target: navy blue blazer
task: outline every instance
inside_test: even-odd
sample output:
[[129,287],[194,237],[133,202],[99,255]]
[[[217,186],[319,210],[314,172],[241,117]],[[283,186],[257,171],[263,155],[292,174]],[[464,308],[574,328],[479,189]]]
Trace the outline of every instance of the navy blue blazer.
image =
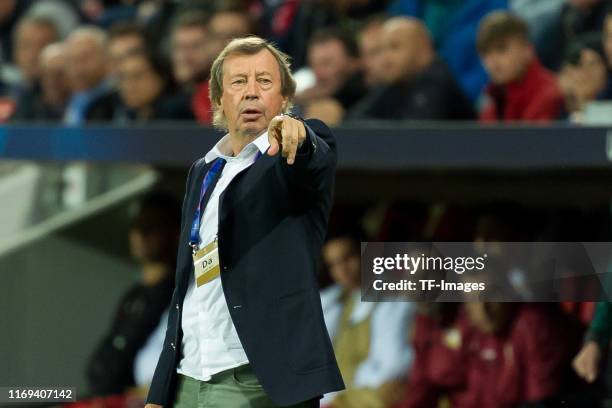
[[[317,262],[326,233],[328,220],[331,209],[337,157],[335,137],[322,121],[311,119],[306,121],[307,137],[293,165],[288,165],[280,153],[272,157],[265,154],[251,166],[237,175],[220,197],[218,238],[222,285],[232,320],[253,370],[271,400],[281,406],[296,404],[330,392],[345,389],[324,321],[316,277]],[[210,166],[202,158],[192,165],[187,178],[175,286],[164,344],[146,402],[171,407],[175,397],[177,377],[176,368],[181,358],[181,315],[183,302],[193,268],[191,249],[188,245],[190,229],[204,175]],[[209,188],[204,200],[208,200],[213,188]]]

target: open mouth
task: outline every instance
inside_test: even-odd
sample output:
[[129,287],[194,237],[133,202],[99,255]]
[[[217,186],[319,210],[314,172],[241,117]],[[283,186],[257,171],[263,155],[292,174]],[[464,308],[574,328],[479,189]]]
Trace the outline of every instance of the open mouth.
[[257,120],[263,113],[260,109],[254,108],[246,108],[241,111],[241,114],[246,121]]

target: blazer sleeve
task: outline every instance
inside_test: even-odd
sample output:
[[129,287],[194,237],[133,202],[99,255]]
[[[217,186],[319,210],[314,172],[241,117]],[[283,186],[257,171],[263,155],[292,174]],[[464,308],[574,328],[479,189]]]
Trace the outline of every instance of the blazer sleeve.
[[283,177],[287,182],[291,190],[296,191],[314,194],[323,190],[333,187],[333,182],[337,160],[336,140],[331,131],[323,122],[317,119],[308,119],[304,122],[307,134],[305,141],[296,154],[295,161],[292,165],[287,164],[286,159],[279,154],[278,157],[278,167]]

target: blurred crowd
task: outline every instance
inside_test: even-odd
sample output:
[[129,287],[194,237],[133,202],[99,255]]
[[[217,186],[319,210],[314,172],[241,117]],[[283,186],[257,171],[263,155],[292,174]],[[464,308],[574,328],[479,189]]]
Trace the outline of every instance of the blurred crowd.
[[331,125],[361,119],[422,120],[543,121],[561,120],[582,121],[589,107],[612,98],[612,9],[608,0],[236,0],[2,0],[0,7],[0,121],[44,121],[76,125],[100,120],[120,124],[156,120],[193,121],[210,126],[212,110],[208,98],[208,78],[212,61],[230,39],[255,34],[273,41],[292,57],[292,66],[297,82],[296,108],[303,117],[319,117]]
[[[564,241],[611,241],[612,218],[606,210],[532,209],[507,200],[476,207],[470,206],[400,202],[371,206],[337,205],[332,213],[328,235],[321,254],[320,287],[324,318],[347,389],[324,397],[320,406],[330,408],[519,408],[568,407],[592,408],[612,406],[612,371],[608,365],[609,348],[612,337],[612,308],[609,302],[512,303],[494,302],[451,303],[415,302],[364,302],[361,297],[361,241],[458,241],[490,244],[489,251],[499,242]],[[140,281],[123,295],[105,335],[91,355],[86,374],[89,384],[89,397],[73,404],[73,408],[142,406],[163,343],[174,278],[176,249],[180,225],[180,204],[173,197],[161,192],[152,192],[143,198],[129,232],[130,249],[142,272]],[[508,271],[523,267],[510,261],[507,266]],[[607,281],[605,291],[610,294],[612,282]],[[491,250],[491,257],[504,256]]]

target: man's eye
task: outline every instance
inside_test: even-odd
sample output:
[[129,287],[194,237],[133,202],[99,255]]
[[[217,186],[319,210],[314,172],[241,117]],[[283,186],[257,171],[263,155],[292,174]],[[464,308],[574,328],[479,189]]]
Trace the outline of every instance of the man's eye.
[[261,78],[263,79],[260,79],[260,82],[264,84],[270,84],[271,82],[271,80],[265,78]]
[[246,81],[243,80],[236,80],[231,84],[238,84],[236,85],[242,84]]

